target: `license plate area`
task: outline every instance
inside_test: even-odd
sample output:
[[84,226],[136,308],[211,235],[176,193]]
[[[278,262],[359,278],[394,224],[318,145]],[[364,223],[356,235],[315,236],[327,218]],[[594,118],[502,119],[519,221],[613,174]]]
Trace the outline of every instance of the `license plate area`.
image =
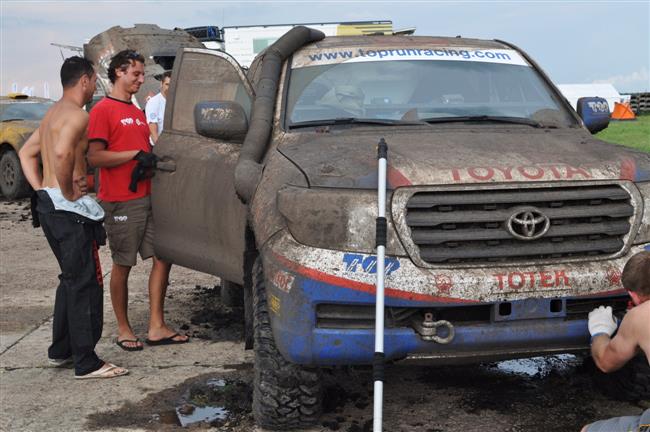
[[566,299],[529,298],[529,299],[495,303],[492,307],[492,313],[491,318],[493,322],[511,321],[518,320],[548,318],[562,318],[566,316]]

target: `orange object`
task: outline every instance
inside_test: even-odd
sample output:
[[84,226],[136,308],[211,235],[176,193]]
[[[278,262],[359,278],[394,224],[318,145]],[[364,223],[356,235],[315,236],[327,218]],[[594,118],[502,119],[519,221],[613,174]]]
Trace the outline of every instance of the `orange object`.
[[611,115],[611,120],[636,120],[636,117],[629,103],[623,103],[615,102],[615,106],[613,111]]

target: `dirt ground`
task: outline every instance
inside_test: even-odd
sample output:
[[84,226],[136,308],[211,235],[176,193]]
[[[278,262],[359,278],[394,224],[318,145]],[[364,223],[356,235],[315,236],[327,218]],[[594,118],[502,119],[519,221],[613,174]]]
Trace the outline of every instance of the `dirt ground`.
[[[0,201],[0,414],[0,431],[218,430],[235,432],[260,431],[253,423],[251,408],[253,366],[252,353],[243,349],[242,311],[224,306],[220,300],[218,278],[177,267],[173,268],[166,306],[168,323],[191,336],[191,343],[182,346],[146,347],[142,352],[126,353],[114,345],[115,325],[109,296],[106,289],[104,334],[96,349],[102,358],[130,369],[130,376],[98,382],[79,382],[74,380],[72,370],[46,368],[46,351],[51,334],[51,320],[58,267],[41,231],[31,227],[27,200],[12,202]],[[384,430],[423,432],[462,431],[578,431],[582,425],[599,418],[638,414],[650,405],[649,401],[623,402],[604,395],[592,375],[592,369],[575,356],[565,355],[458,367],[438,367],[391,365],[386,371]],[[337,368],[325,371],[325,413],[311,431],[361,432],[372,430],[372,375],[369,368]],[[134,268],[130,282],[130,319],[139,336],[145,338],[148,308],[146,283],[150,263],[140,263]],[[102,248],[101,255],[106,288],[109,278],[110,256],[107,248]]]

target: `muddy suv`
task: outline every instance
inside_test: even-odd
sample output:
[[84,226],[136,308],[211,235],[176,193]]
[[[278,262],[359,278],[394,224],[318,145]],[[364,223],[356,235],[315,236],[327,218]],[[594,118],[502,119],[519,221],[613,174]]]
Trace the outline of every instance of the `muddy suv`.
[[[383,137],[389,145],[387,214],[385,350],[388,360],[426,360],[436,363],[472,362],[546,354],[586,352],[589,345],[587,313],[599,304],[611,305],[620,316],[629,302],[621,284],[621,270],[629,255],[650,247],[650,156],[595,139],[581,119],[532,59],[507,42],[458,38],[386,36],[328,37],[307,28],[295,28],[259,56],[246,74],[227,53],[200,49],[183,49],[176,58],[163,133],[154,150],[161,159],[152,185],[157,254],[173,263],[222,277],[224,288],[242,286],[246,313],[247,346],[255,351],[254,413],[261,426],[283,430],[315,422],[322,406],[321,367],[372,363],[374,347],[375,219],[377,212],[376,144]],[[649,378],[637,382],[647,391]]]
[[39,126],[41,120],[53,103],[50,99],[29,96],[24,94],[13,93],[6,96],[0,96],[0,192],[6,199],[14,199],[26,197],[31,192],[31,188],[23,173],[18,154],[24,143]]

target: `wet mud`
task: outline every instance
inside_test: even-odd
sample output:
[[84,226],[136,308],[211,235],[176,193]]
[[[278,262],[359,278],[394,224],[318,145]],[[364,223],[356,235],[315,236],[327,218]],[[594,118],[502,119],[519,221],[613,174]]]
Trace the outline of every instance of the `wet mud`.
[[221,301],[221,293],[220,286],[213,286],[209,287],[197,285],[190,303],[194,306],[190,315],[189,321],[181,322],[180,329],[194,338],[218,341],[231,341],[236,342],[243,341],[244,335],[244,313],[243,308],[225,306]]
[[[31,218],[30,203],[29,199],[22,199],[11,201],[6,200],[4,197],[0,197],[0,221],[9,221],[13,223],[22,223],[27,222],[31,223]],[[10,227],[5,228],[10,230]]]
[[[585,424],[600,418],[616,415],[639,413],[646,407],[643,403],[628,405],[602,396],[588,366],[584,366],[581,358],[564,355],[458,367],[435,367],[392,365],[387,368],[384,397],[384,430],[409,432],[498,431],[521,432],[534,430],[554,432],[578,430]],[[236,366],[231,372],[205,375],[191,379],[173,388],[149,396],[138,405],[127,405],[116,411],[92,416],[87,423],[90,430],[138,425],[149,430],[214,430],[240,432],[254,430],[254,422],[251,411],[253,371],[249,363],[242,367]],[[367,367],[329,369],[324,372],[324,413],[311,431],[367,432],[372,430],[372,370]]]
[[137,404],[126,404],[117,410],[90,415],[85,426],[89,430],[109,430],[117,428],[130,428],[135,427],[157,431],[216,429],[223,431],[251,431],[254,427],[251,411],[252,391],[251,383],[252,373],[242,374],[234,370],[232,373],[200,375],[164,391],[151,394]]
[[[387,366],[384,394],[384,430],[398,432],[506,431],[511,432],[546,431],[551,432],[578,431],[584,425],[595,420],[614,416],[639,414],[649,402],[623,403],[604,395],[594,377],[593,365],[574,355],[558,355],[474,365],[450,367],[392,364]],[[172,388],[148,396],[138,404],[127,404],[115,411],[93,415],[88,418],[87,429],[92,430],[137,427],[149,430],[214,430],[236,432],[251,431],[255,429],[251,408],[253,371],[253,363],[247,362],[223,365],[227,372],[197,376]],[[343,367],[323,370],[324,398],[323,415],[311,431],[367,432],[372,430],[373,393],[372,372],[370,367]],[[192,312],[182,328],[193,337],[217,340],[240,341],[243,352],[243,311],[220,304],[219,286],[206,287],[197,286],[190,303]]]

